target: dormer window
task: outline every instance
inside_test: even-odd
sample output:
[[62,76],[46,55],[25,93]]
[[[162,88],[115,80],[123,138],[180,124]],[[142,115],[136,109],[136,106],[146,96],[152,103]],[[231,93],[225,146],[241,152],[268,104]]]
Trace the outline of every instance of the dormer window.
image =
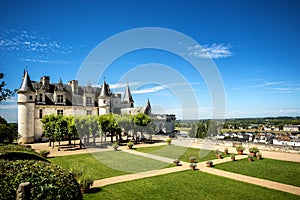
[[86,97],[86,103],[87,105],[92,104],[92,97]]
[[63,103],[63,95],[57,95],[57,103]]
[[43,94],[41,92],[39,95],[39,102],[43,102]]
[[33,100],[33,96],[31,95],[29,95],[29,100]]

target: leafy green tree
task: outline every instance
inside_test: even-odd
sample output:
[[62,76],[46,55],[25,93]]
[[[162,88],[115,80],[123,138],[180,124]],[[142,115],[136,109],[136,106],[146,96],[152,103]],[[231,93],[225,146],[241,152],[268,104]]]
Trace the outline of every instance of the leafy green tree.
[[145,127],[152,122],[152,121],[151,117],[143,113],[140,113],[133,116],[133,122],[139,127],[137,128],[141,128],[141,132],[143,132]]
[[67,119],[63,116],[61,115],[57,115],[56,118],[55,129],[54,138],[55,136],[55,141],[59,142],[58,143],[58,151],[60,151],[60,143],[63,139],[65,135],[66,137],[68,134],[68,123]]
[[133,129],[134,124],[132,118],[132,116],[130,115],[119,115],[115,117],[117,124],[121,127],[119,128],[123,129],[125,135],[127,136],[127,140],[128,140],[129,132],[130,131]]
[[[91,134],[93,138],[93,144],[96,145],[96,137],[98,133],[99,129],[97,116],[94,116],[91,115],[87,116],[87,121],[88,125],[87,123],[89,133],[89,137]],[[88,138],[88,142],[89,144],[89,140]]]
[[71,145],[71,140],[73,135],[74,141],[74,148],[75,146],[75,140],[78,134],[76,129],[74,117],[72,116],[65,116],[65,117],[68,122],[68,132],[67,136],[68,134],[69,145]]
[[[6,100],[11,98],[15,93],[15,92],[8,89],[4,88],[6,85],[5,81],[1,81],[0,84],[0,102],[2,101],[6,101]],[[0,73],[0,80],[4,78],[4,74],[2,73]]]
[[111,142],[113,143],[113,136],[117,134],[120,134],[122,131],[118,124],[117,123],[116,119],[114,114],[109,114],[105,115],[102,115],[98,117],[99,126],[100,126],[102,131],[105,135],[106,136],[108,132],[111,138]]
[[43,125],[43,135],[47,137],[48,137],[49,141],[49,145],[50,147],[52,142],[52,148],[54,148],[55,135],[56,121],[56,115],[52,114],[43,116],[41,121]]
[[16,139],[17,139],[18,134],[17,132],[17,128],[16,124],[8,124],[6,120],[0,116],[0,143],[11,143]]
[[199,122],[198,125],[196,135],[195,137],[198,138],[205,138],[206,134],[206,129],[205,125],[201,122]]
[[75,122],[76,129],[80,139],[80,148],[82,148],[82,139],[87,135],[88,131],[87,120],[86,116],[78,116],[74,118]]

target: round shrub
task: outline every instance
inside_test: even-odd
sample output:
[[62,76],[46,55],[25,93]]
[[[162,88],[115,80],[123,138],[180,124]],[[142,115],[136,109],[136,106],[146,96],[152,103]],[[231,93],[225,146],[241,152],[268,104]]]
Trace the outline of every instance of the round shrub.
[[16,199],[16,191],[20,183],[27,182],[31,182],[31,194],[30,199],[35,200],[57,200],[82,199],[82,195],[80,189],[80,187],[73,175],[60,167],[50,163],[41,161],[31,160],[8,160],[0,159],[0,199]]

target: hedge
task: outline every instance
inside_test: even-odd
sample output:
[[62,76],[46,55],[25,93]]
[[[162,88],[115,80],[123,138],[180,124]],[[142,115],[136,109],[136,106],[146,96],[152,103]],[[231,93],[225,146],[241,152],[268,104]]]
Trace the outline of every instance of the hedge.
[[42,161],[49,162],[48,160],[42,157],[41,156],[40,154],[36,152],[32,149],[24,146],[22,145],[10,145],[12,144],[8,145],[0,146],[0,159],[19,160],[40,160]]
[[80,187],[73,175],[60,167],[50,163],[42,161],[32,160],[10,160],[0,159],[0,199],[16,199],[16,191],[20,183],[25,182],[31,182],[31,195],[30,199],[35,200],[65,200],[74,199],[78,200],[82,199],[82,195],[80,189]]

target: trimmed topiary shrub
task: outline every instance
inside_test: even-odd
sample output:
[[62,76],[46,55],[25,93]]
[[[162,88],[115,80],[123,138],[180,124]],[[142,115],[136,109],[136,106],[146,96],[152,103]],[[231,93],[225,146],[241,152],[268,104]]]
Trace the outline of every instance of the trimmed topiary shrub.
[[34,151],[34,150],[23,145],[18,145],[10,144],[6,145],[0,146],[0,152],[4,151],[3,152],[9,151],[28,152],[34,153],[38,155],[39,154]]
[[40,154],[36,152],[32,149],[24,146],[22,145],[3,145],[5,146],[0,146],[0,159],[19,160],[39,160],[47,162],[49,162],[49,161],[43,158]]
[[41,161],[31,160],[10,160],[0,159],[0,199],[16,199],[16,191],[20,183],[27,182],[31,182],[31,194],[30,199],[35,200],[57,200],[82,199],[82,195],[80,189],[80,187],[73,175],[60,167],[50,163]]

